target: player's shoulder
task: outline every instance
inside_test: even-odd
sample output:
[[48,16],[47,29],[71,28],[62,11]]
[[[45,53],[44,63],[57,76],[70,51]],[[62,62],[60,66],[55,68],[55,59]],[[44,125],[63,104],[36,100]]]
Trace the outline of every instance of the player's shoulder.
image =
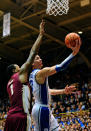
[[31,73],[31,74],[35,74],[39,71],[41,70],[39,69],[34,69]]
[[39,70],[40,69],[35,69],[30,73],[29,80],[30,81],[34,79],[36,75]]
[[19,77],[19,72],[18,72],[14,74],[13,74],[11,78],[12,79],[17,79],[15,78]]
[[12,75],[7,84],[7,85],[11,85],[16,78],[17,80],[17,78],[19,74],[17,73],[16,73]]

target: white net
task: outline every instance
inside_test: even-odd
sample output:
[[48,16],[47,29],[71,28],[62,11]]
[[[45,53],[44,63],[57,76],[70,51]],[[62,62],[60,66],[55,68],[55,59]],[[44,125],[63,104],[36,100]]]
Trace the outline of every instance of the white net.
[[47,0],[47,7],[46,12],[47,14],[56,16],[57,15],[67,14],[69,9],[69,0]]

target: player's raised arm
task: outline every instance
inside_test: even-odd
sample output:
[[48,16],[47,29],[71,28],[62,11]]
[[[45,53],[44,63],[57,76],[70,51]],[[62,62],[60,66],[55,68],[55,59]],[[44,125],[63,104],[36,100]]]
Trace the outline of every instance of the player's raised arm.
[[80,39],[76,41],[76,46],[75,47],[71,47],[71,48],[73,51],[64,61],[59,64],[56,65],[51,67],[47,67],[42,69],[37,73],[36,78],[39,84],[43,84],[45,80],[45,78],[54,74],[67,68],[70,63],[74,57],[79,51],[81,44],[81,43]]
[[44,23],[43,19],[40,25],[40,31],[39,35],[32,48],[30,51],[30,52],[29,56],[27,60],[21,67],[20,73],[30,72],[29,71],[29,69],[32,63],[35,56],[38,52],[41,42],[44,32],[44,27],[45,21]]

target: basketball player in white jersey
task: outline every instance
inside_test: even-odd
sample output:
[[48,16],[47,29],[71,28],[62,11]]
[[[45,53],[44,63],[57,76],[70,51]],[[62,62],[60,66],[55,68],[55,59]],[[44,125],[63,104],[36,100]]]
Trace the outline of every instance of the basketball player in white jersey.
[[53,115],[51,113],[49,106],[49,95],[67,94],[71,94],[75,89],[75,86],[66,86],[65,89],[55,90],[57,89],[50,89],[48,85],[48,76],[50,76],[60,71],[61,71],[66,68],[71,61],[74,57],[79,51],[81,43],[80,39],[79,41],[78,39],[76,42],[76,47],[72,48],[73,51],[61,64],[50,67],[48,67],[41,69],[43,66],[41,58],[40,59],[39,55],[36,55],[34,61],[32,65],[33,70],[29,78],[29,82],[32,88],[34,97],[35,99],[35,103],[32,110],[32,114],[35,126],[34,129],[34,131],[56,131],[60,130],[57,128],[59,127],[57,122]]

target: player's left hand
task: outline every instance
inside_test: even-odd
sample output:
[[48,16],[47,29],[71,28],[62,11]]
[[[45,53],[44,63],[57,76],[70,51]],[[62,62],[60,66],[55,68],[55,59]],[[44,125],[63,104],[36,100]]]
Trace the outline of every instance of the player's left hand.
[[45,32],[44,29],[45,21],[43,19],[42,22],[40,24],[40,33],[42,36]]
[[76,90],[75,86],[76,87],[75,85],[68,86],[68,84],[65,88],[65,94],[72,94],[74,90],[75,91]]

